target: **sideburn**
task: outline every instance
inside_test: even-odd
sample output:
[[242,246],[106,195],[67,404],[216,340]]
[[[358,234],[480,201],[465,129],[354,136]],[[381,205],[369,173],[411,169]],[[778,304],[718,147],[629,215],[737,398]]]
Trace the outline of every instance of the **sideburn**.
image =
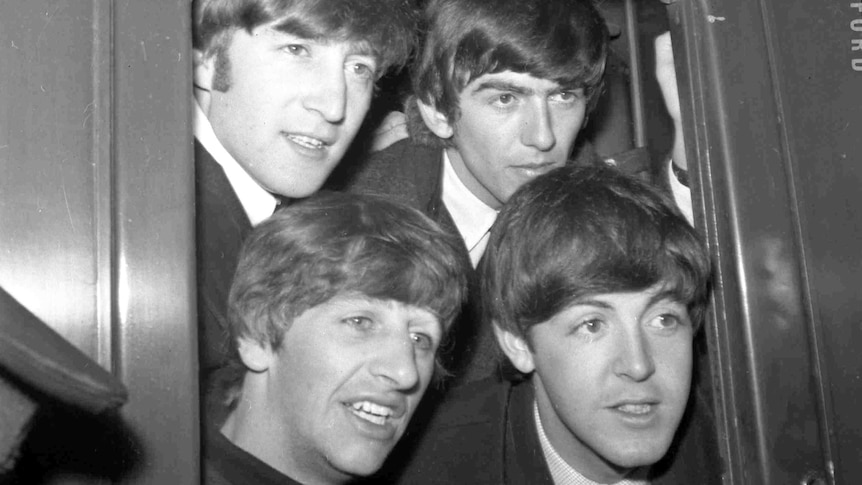
[[231,63],[225,48],[219,48],[215,54],[215,70],[212,82],[212,89],[222,92],[225,92],[229,90],[231,85]]

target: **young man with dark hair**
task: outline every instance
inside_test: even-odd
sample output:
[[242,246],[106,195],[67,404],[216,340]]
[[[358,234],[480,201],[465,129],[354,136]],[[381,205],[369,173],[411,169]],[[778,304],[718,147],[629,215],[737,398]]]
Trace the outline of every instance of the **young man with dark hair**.
[[437,351],[465,296],[468,261],[460,242],[418,211],[374,197],[332,193],[319,194],[281,210],[254,229],[243,247],[229,299],[230,329],[240,360],[216,373],[220,386],[213,387],[207,407],[205,450],[206,484],[279,483],[340,484],[375,473],[401,436],[434,373]]
[[[430,0],[425,10],[425,41],[411,68],[413,94],[405,104],[410,136],[375,154],[359,168],[347,184],[351,191],[382,194],[420,209],[464,240],[473,264],[478,265],[498,210],[518,187],[539,175],[564,164],[591,165],[604,163],[587,144],[577,148],[578,135],[601,93],[608,50],[608,32],[604,21],[591,0],[553,0],[526,2],[519,0]],[[495,345],[489,328],[471,326],[470,318],[459,321],[458,339],[453,353],[456,378],[467,381],[482,377],[498,368],[491,355]],[[616,161],[624,170],[649,176],[650,164],[646,157],[617,157]]]
[[[450,185],[466,190],[489,211],[495,211],[525,181],[566,162],[572,153],[579,130],[600,92],[607,53],[607,30],[601,17],[589,0],[539,2],[459,0],[431,0],[425,10],[425,42],[411,68],[413,93],[406,105],[411,138],[391,147],[369,164],[370,173],[360,173],[359,177],[376,175],[375,167],[386,162],[404,167],[392,175],[406,177],[415,172],[419,185],[434,184],[444,201],[450,192],[458,194]],[[401,195],[416,205],[418,196],[409,192]],[[447,206],[437,210],[458,213]],[[433,199],[441,197],[431,189]],[[416,184],[411,178],[403,183]]]
[[198,292],[201,341],[201,365],[204,372],[222,365],[231,351],[226,336],[225,302],[240,245],[250,229],[271,215],[278,203],[277,197],[300,198],[316,192],[350,145],[368,110],[376,79],[390,67],[404,64],[414,44],[416,14],[411,0],[193,0],[195,109],[196,219],[198,242]]
[[707,249],[671,200],[649,185],[610,167],[563,167],[524,185],[504,206],[494,226],[480,270],[482,311],[506,357],[523,376],[522,381],[483,380],[452,391],[424,434],[400,483],[549,484],[721,483],[715,439],[702,428],[700,434],[689,432],[682,445],[672,446],[687,409],[700,404],[694,396],[689,400],[693,363],[693,339],[702,324],[709,297],[710,265]]

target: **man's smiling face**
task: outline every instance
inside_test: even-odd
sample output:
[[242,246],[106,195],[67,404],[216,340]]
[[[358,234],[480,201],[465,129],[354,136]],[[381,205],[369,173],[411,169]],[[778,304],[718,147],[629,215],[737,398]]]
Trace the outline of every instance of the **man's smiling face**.
[[305,197],[316,191],[343,156],[357,132],[370,106],[378,60],[357,42],[312,40],[264,25],[247,32],[240,28],[229,34],[225,47],[206,54],[196,52],[195,84],[209,93],[209,104],[205,111],[216,135],[224,147],[262,187],[271,192],[289,197]]
[[444,331],[439,319],[428,310],[392,301],[370,299],[360,295],[342,295],[309,309],[294,319],[285,333],[282,345],[274,352],[266,373],[266,391],[239,403],[265,410],[264,415],[275,439],[266,443],[264,455],[254,454],[298,481],[341,481],[350,477],[369,475],[377,470],[402,435],[433,374],[436,351]]

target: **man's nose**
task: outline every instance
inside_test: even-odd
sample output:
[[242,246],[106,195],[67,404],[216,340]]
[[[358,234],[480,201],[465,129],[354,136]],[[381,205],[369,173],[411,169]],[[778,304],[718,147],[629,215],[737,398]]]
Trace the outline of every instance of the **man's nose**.
[[347,81],[343,65],[339,62],[337,66],[335,64],[319,66],[314,81],[305,87],[307,93],[304,97],[303,104],[306,109],[318,112],[328,122],[334,124],[340,123],[345,119],[347,100]]
[[525,122],[521,135],[523,144],[527,146],[533,147],[541,151],[547,151],[554,147],[556,141],[553,129],[553,124],[549,107],[546,100],[534,102],[527,116]]
[[374,375],[386,381],[398,390],[408,391],[416,387],[420,381],[419,371],[416,359],[416,350],[411,339],[407,336],[406,338],[399,337],[388,339],[387,343],[379,348],[379,352],[373,362],[371,369]]
[[614,365],[614,371],[616,375],[630,379],[637,382],[644,381],[654,374],[655,370],[655,363],[651,346],[648,340],[641,330],[628,332],[623,336],[621,336],[618,343],[618,351]]

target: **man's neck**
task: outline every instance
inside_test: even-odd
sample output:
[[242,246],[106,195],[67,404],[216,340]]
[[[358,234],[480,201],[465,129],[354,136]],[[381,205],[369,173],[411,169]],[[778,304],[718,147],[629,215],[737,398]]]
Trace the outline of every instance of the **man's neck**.
[[487,235],[497,216],[497,211],[488,206],[472,193],[458,176],[446,152],[444,150],[443,161],[442,200],[465,243],[474,267],[478,264],[487,243]]

